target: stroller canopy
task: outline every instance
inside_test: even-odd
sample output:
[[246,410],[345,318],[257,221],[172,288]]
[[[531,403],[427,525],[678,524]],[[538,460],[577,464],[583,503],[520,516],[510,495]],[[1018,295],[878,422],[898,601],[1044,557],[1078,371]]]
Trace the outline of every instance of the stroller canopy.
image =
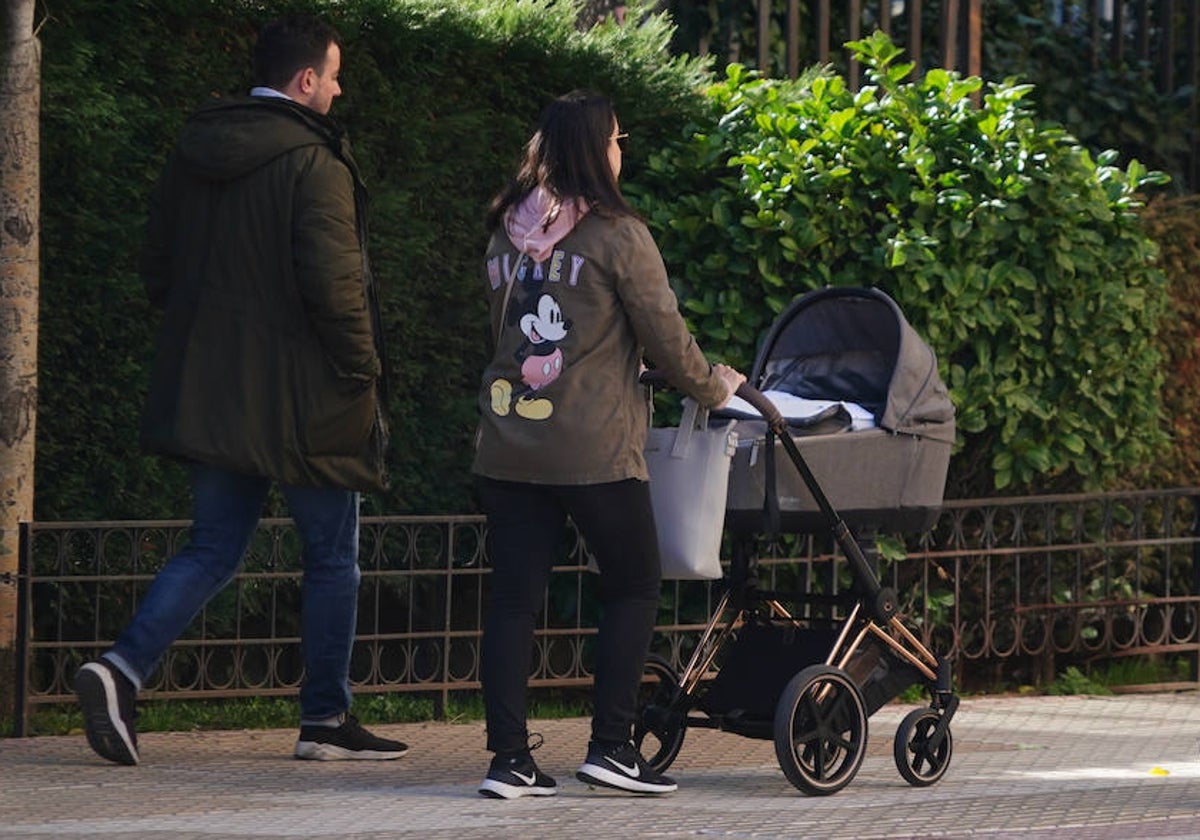
[[803,398],[854,402],[871,411],[879,428],[954,443],[954,409],[947,390],[938,373],[935,354],[908,323],[895,301],[875,288],[830,287],[807,293],[792,303],[774,322],[759,351],[749,381],[761,391],[782,391]]

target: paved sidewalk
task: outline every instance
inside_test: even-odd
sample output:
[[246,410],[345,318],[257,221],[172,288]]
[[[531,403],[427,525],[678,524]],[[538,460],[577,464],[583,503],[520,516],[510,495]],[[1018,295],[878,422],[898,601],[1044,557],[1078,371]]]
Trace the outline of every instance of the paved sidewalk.
[[891,755],[895,728],[911,706],[890,704],[871,716],[867,758],[854,781],[831,797],[806,797],[786,782],[770,743],[707,730],[690,730],[671,773],[681,784],[677,794],[651,799],[590,790],[573,779],[587,740],[586,720],[536,721],[546,745],[535,754],[542,768],[559,779],[560,794],[555,798],[499,801],[478,797],[475,788],[487,766],[482,723],[378,726],[378,732],[405,740],[413,750],[399,762],[304,762],[291,759],[294,731],[144,734],[140,739],[143,764],[130,768],[106,764],[91,753],[82,736],[0,740],[0,838],[126,838],[140,840],[236,838],[433,838],[790,838],[1122,838],[1200,838],[1200,693],[1098,697],[981,698],[964,700],[952,726],[954,753],[947,775],[931,788],[912,788],[899,777]]

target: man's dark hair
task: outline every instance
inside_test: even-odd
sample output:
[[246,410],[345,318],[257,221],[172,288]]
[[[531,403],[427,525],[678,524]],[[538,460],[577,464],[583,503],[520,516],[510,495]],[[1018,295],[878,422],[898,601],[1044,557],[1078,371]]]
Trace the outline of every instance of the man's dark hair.
[[255,84],[279,90],[287,86],[296,73],[311,66],[318,72],[322,70],[330,43],[342,44],[339,33],[330,25],[314,17],[303,15],[288,15],[271,21],[263,26],[259,33],[255,49]]

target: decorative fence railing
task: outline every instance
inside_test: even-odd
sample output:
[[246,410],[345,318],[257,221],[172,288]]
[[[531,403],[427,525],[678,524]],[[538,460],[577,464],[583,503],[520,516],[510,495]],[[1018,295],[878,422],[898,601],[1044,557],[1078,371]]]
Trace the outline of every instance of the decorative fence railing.
[[[900,593],[906,620],[927,645],[954,658],[959,680],[993,681],[1001,675],[1041,682],[1066,664],[1134,654],[1188,656],[1193,680],[1200,643],[1200,487],[1165,490],[947,502],[933,530],[910,541],[904,560],[877,559],[882,580]],[[458,517],[368,517],[362,521],[362,581],[352,677],[356,692],[425,692],[444,704],[449,692],[479,687],[479,641],[489,580],[482,518]],[[157,570],[188,536],[185,521],[30,523],[22,526],[15,732],[24,735],[31,706],[72,701],[70,681],[78,665],[104,650],[125,625]],[[155,698],[204,698],[293,694],[302,677],[299,643],[300,581],[298,541],[288,520],[265,520],[254,537],[244,569],[170,651],[144,696]],[[583,544],[569,532],[562,565],[555,568],[537,635],[533,686],[572,686],[588,684],[597,607]],[[850,571],[824,535],[801,535],[764,548],[758,564],[764,587],[831,594],[849,585]],[[664,584],[655,649],[677,663],[685,661],[717,600],[720,584],[689,581]]]

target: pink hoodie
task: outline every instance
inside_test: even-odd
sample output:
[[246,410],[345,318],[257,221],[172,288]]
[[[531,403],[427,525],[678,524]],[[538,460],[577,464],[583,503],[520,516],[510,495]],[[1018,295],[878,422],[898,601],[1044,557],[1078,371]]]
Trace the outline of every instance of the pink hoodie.
[[505,227],[507,235],[520,251],[529,255],[536,262],[542,262],[550,256],[556,243],[572,231],[579,221],[591,209],[584,199],[565,200],[554,219],[547,228],[545,221],[547,214],[553,203],[553,198],[543,187],[537,187],[519,204],[509,209],[505,217]]

